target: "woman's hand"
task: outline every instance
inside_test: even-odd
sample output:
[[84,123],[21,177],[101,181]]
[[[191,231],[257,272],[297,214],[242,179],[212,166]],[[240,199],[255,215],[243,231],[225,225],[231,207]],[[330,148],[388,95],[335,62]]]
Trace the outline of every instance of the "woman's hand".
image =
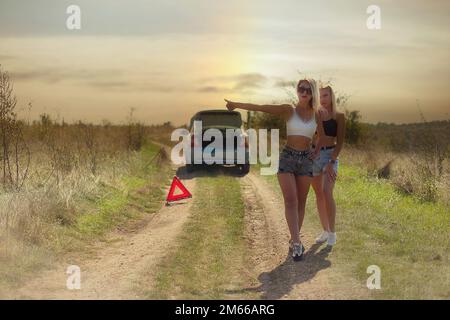
[[333,165],[332,163],[328,163],[326,166],[325,171],[326,175],[330,182],[335,182],[337,176],[335,171],[334,170]]
[[318,110],[317,109],[320,119],[326,119],[324,118],[328,117],[329,113],[327,109],[321,106],[320,106]]
[[309,159],[316,160],[314,159],[318,158],[320,150],[319,148],[311,148],[309,151]]
[[236,109],[236,107],[235,103],[226,99],[223,99],[227,102],[226,106],[229,111],[234,111],[232,110]]

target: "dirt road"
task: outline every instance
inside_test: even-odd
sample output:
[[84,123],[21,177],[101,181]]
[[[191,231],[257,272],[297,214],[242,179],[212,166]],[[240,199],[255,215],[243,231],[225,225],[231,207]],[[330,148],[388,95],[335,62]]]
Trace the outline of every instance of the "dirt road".
[[[164,255],[170,251],[176,237],[180,232],[189,215],[192,199],[187,199],[168,206],[162,201],[160,210],[154,214],[148,215],[136,225],[134,231],[128,230],[124,232],[116,231],[109,235],[107,243],[102,242],[95,246],[89,255],[83,254],[78,257],[67,257],[53,269],[44,272],[6,298],[19,299],[139,299],[136,288],[141,287],[141,275],[147,270],[152,270]],[[71,265],[79,266],[81,271],[81,290],[68,290],[66,282],[68,277],[67,268]],[[182,182],[191,193],[195,194],[195,179]],[[145,277],[145,286],[152,287],[151,279]],[[154,142],[165,149],[169,155],[170,150],[167,146]],[[168,193],[168,187],[164,193]]]
[[[145,218],[134,232],[115,232],[110,237],[111,241],[99,244],[90,255],[78,258],[71,258],[59,264],[55,269],[46,271],[7,297],[15,299],[29,298],[34,299],[140,299],[137,288],[151,288],[155,282],[149,277],[143,277],[143,273],[152,274],[159,262],[171,249],[189,217],[192,199],[188,199],[172,206],[162,206],[158,212]],[[234,178],[240,179],[242,196],[245,203],[245,239],[251,253],[249,258],[251,262],[244,270],[253,280],[248,288],[242,288],[242,292],[258,292],[260,299],[344,299],[362,297],[363,293],[359,292],[358,285],[350,279],[341,279],[345,289],[339,290],[330,283],[331,275],[334,280],[339,279],[328,258],[332,251],[327,247],[314,244],[314,234],[310,234],[306,226],[300,237],[307,250],[302,262],[293,262],[288,250],[289,235],[284,215],[284,208],[281,197],[268,182],[256,173],[252,172],[246,176]],[[81,269],[81,290],[68,290],[66,286],[67,275],[66,270],[69,265],[78,265]],[[202,196],[195,193],[196,177],[182,181],[195,197]]]
[[[175,238],[179,233],[189,214],[191,199],[186,199],[173,206],[162,206],[159,211],[143,220],[137,231],[122,233],[116,232],[110,236],[111,240],[109,244],[102,243],[96,249],[93,257],[83,257],[79,260],[74,258],[59,264],[55,269],[47,271],[21,288],[9,298],[21,299],[25,298],[38,299],[139,299],[134,288],[140,286],[139,277],[144,270],[151,270],[164,255],[169,252]],[[66,284],[67,277],[66,270],[69,265],[78,265],[81,270],[81,290],[68,290]],[[190,191],[195,189],[195,180],[182,181]],[[145,285],[151,286],[147,279]]]
[[[255,173],[251,173],[243,178],[241,183],[246,205],[246,236],[251,249],[254,268],[253,272],[258,277],[259,285],[254,289],[261,292],[261,299],[347,299],[355,296],[358,286],[347,279],[343,279],[352,290],[337,290],[330,282],[330,274],[336,271],[331,268],[331,263],[327,258],[331,251],[329,247],[316,245],[314,241],[315,235],[302,230],[301,240],[307,249],[302,262],[294,262],[288,252],[288,245],[289,235],[285,218],[282,198],[276,194],[271,186],[261,177]],[[338,276],[333,274],[334,279]]]

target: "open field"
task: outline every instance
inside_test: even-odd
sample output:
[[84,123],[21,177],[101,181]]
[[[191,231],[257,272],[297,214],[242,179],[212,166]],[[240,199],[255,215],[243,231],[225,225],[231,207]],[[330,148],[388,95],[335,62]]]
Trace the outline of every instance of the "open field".
[[[94,139],[99,142],[95,158],[96,170],[92,173],[92,156],[76,138],[84,127],[52,127],[61,132],[53,143],[35,140],[29,179],[19,191],[5,190],[2,195],[0,293],[3,298],[86,299],[407,299],[418,298],[449,299],[449,206],[444,193],[429,201],[417,192],[405,192],[396,182],[404,162],[398,160],[409,155],[394,153],[376,157],[371,151],[347,147],[341,157],[340,174],[335,192],[338,209],[337,226],[338,244],[332,249],[314,244],[314,238],[320,231],[312,189],[308,200],[307,213],[301,238],[307,250],[304,260],[298,263],[292,262],[287,249],[288,231],[284,216],[283,203],[276,176],[260,176],[256,165],[247,176],[238,175],[230,168],[208,168],[188,174],[183,167],[171,167],[168,157],[170,149],[160,146],[172,128],[167,125],[163,129],[143,127],[141,143],[127,138],[130,127],[98,127]],[[169,207],[163,207],[165,194],[172,174],[177,174],[193,194],[193,198]],[[82,271],[82,290],[68,290],[65,283],[67,265],[79,265]],[[381,268],[381,290],[367,290],[367,268],[372,264]],[[379,176],[380,169],[390,156],[395,159],[388,176]],[[62,165],[68,159],[75,160],[69,169]],[[438,184],[436,190],[446,187]]]

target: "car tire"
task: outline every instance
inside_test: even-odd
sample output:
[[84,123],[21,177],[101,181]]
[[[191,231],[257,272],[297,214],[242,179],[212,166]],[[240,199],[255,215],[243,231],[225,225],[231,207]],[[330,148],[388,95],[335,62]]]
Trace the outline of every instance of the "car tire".
[[248,174],[250,170],[250,164],[243,164],[245,165],[241,165],[239,166],[240,172],[243,176],[244,175]]
[[187,173],[191,173],[194,172],[195,167],[194,166],[193,164],[186,164],[186,171]]

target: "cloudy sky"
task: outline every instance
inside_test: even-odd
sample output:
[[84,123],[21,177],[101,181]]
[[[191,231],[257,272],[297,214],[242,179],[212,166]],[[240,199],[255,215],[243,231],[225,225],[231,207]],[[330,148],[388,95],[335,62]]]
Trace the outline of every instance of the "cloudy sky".
[[[275,0],[232,0],[222,1],[200,0],[98,0],[94,1],[84,0],[0,0],[0,64],[13,78],[22,118],[34,119],[44,111],[69,122],[74,120],[123,122],[132,107],[136,118],[147,123],[170,121],[177,125],[185,123],[195,111],[207,108],[224,108],[223,98],[239,101],[257,103],[287,102],[293,90],[290,83],[306,76],[332,81],[337,91],[349,95],[348,109],[361,111],[364,121],[401,123],[420,121],[418,104],[428,120],[449,119],[450,73],[449,1],[401,0],[392,1],[336,0],[325,1]],[[373,3],[381,8],[381,30],[368,30],[366,8]],[[67,6],[75,4],[81,8],[81,30],[67,30]],[[27,108],[29,101],[32,105],[31,111]]]

